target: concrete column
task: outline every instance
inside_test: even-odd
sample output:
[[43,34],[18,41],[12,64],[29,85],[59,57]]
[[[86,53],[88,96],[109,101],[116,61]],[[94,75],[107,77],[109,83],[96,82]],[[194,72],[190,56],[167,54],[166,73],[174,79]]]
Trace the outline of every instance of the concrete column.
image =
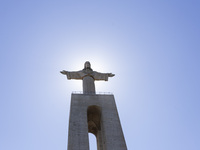
[[[69,125],[68,142],[68,150],[89,150],[88,129],[88,116],[87,111],[89,107],[94,106],[98,108],[99,108],[101,116],[100,121],[100,127],[99,124],[98,119],[93,119],[94,126],[91,127],[93,127],[97,126],[97,128],[93,130],[89,129],[96,135],[97,139],[97,144],[98,150],[127,150],[126,144],[125,141],[120,122],[115,102],[114,97],[113,95],[96,95],[76,94],[72,94],[71,102],[70,115]],[[89,113],[93,113],[93,110],[89,112]],[[98,131],[95,130],[98,129]]]

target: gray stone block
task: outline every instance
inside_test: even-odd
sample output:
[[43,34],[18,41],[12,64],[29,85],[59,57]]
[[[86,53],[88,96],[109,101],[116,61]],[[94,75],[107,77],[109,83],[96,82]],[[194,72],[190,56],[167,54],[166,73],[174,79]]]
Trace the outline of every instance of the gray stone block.
[[115,102],[113,95],[100,95],[94,94],[96,95],[78,94],[72,94],[71,100],[70,115],[69,123],[68,142],[68,150],[89,150],[89,145],[88,132],[92,133],[96,136],[97,140],[97,144],[98,150],[127,150],[125,141],[120,122]]

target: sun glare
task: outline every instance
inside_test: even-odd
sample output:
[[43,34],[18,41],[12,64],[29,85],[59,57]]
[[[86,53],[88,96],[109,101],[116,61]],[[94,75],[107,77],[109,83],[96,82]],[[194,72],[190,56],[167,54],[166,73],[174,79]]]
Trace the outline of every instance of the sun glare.
[[[102,48],[94,49],[90,48],[86,50],[86,48],[82,47],[83,48],[78,47],[77,49],[75,48],[73,48],[73,50],[68,49],[68,51],[65,56],[65,54],[61,56],[62,60],[60,60],[60,66],[62,69],[60,70],[73,71],[78,71],[83,69],[84,68],[84,64],[87,60],[88,61],[91,63],[91,68],[95,71],[103,73],[115,73],[115,69],[116,63],[114,66],[114,61],[113,61],[111,56],[113,56],[109,54],[109,51],[105,51],[107,50]],[[109,84],[108,82],[102,81],[95,81],[96,92],[103,92],[107,91],[112,92],[111,89],[110,90],[106,88],[110,88]],[[71,81],[67,81],[70,86],[71,91],[82,91],[82,81],[80,80],[73,80],[73,82]],[[111,80],[113,79],[108,79]]]

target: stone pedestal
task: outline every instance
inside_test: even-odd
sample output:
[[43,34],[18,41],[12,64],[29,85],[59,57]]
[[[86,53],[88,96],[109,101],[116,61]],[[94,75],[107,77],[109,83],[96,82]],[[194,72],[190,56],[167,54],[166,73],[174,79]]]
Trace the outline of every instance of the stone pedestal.
[[68,150],[89,150],[89,145],[88,132],[92,133],[96,136],[97,140],[97,149],[100,150],[127,150],[127,149],[120,122],[115,102],[113,95],[101,95],[95,94],[91,95],[87,94],[72,94],[71,100],[70,115],[69,123],[68,142]]

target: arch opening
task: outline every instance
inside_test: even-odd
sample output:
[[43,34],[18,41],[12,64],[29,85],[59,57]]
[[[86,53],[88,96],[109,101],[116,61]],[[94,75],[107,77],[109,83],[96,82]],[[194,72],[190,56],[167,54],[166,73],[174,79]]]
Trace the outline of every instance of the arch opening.
[[92,133],[88,133],[89,141],[89,149],[92,150],[97,150],[97,143],[96,136]]
[[89,106],[87,110],[87,116],[88,128],[88,132],[91,133],[93,133],[96,137],[99,130],[100,132],[101,128],[101,111],[99,106],[91,105],[93,106]]
[[89,106],[87,110],[87,116],[88,130],[89,144],[90,150],[99,149],[98,146],[99,141],[98,138],[98,133],[101,129],[101,110],[99,106],[93,105],[91,106]]

